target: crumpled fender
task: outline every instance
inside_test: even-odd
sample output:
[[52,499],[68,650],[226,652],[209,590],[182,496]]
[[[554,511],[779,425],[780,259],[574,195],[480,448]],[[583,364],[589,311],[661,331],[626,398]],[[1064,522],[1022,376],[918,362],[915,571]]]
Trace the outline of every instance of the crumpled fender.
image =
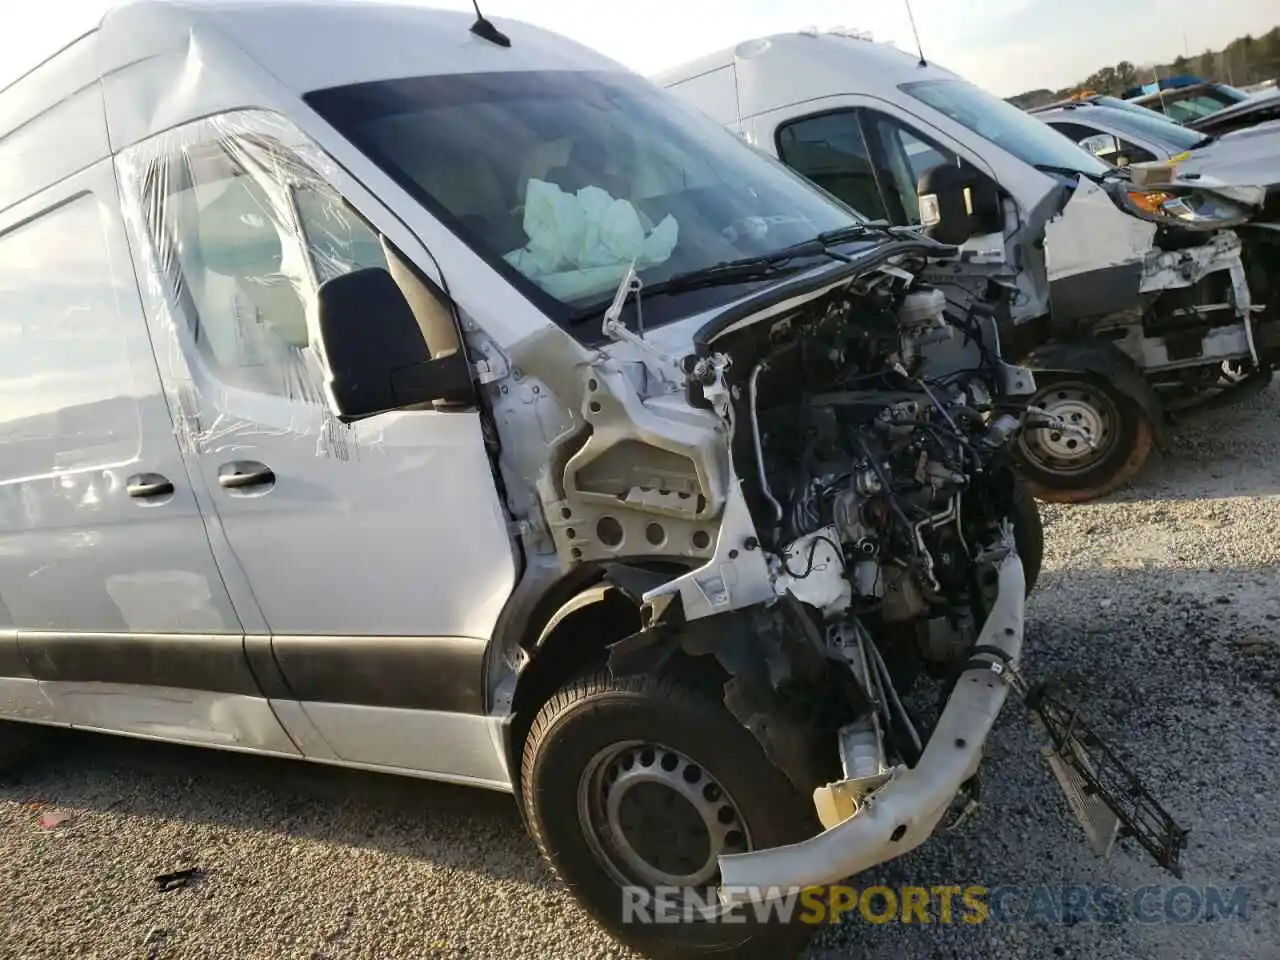
[[1034,374],[1064,374],[1086,371],[1106,378],[1137,403],[1150,420],[1157,443],[1163,445],[1167,434],[1163,404],[1154,388],[1136,366],[1131,358],[1111,342],[1099,340],[1047,343],[1036,348],[1022,360],[1022,364],[1031,368]]

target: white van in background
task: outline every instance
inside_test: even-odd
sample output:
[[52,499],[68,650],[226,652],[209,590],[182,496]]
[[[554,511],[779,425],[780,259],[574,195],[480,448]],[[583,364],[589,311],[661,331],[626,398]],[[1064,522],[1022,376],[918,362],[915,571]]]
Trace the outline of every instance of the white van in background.
[[1018,451],[1040,497],[1056,500],[1088,499],[1118,487],[1139,469],[1162,431],[1166,408],[1220,394],[1256,373],[1268,374],[1280,356],[1280,302],[1254,303],[1250,290],[1267,291],[1266,276],[1277,264],[1242,261],[1240,241],[1229,228],[1247,220],[1263,201],[1263,190],[1219,194],[1196,184],[1144,189],[1034,118],[944,69],[890,46],[847,35],[809,32],[754,39],[664,72],[654,80],[800,172],[867,216],[902,225],[922,225],[930,235],[961,246],[961,257],[973,266],[985,265],[990,279],[1016,291],[1004,328],[1006,351],[1034,367],[1041,390],[1030,402],[1082,428],[1086,437],[1050,429],[1025,431]]

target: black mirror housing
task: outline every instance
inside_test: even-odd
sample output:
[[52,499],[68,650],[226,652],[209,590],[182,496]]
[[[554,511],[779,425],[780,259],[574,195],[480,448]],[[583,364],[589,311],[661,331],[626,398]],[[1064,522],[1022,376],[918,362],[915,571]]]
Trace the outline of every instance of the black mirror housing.
[[1095,156],[1102,157],[1119,153],[1120,147],[1118,140],[1113,134],[1099,133],[1085,137],[1078,142],[1081,147]]
[[929,238],[958,247],[977,233],[998,232],[1002,226],[1001,204],[998,189],[989,179],[969,165],[941,164],[923,172],[916,186],[923,231]]
[[917,193],[923,232],[932,239],[954,246],[962,244],[972,236],[969,207],[965,192],[969,185],[969,177],[961,167],[951,164],[945,164],[930,168],[922,173],[917,184]]
[[465,351],[460,350],[435,360],[431,358],[421,329],[404,294],[386,269],[372,266],[333,278],[322,284],[318,291],[318,320],[321,354],[324,362],[330,404],[338,418],[347,423],[384,412],[437,401],[453,403],[473,401],[474,393]]

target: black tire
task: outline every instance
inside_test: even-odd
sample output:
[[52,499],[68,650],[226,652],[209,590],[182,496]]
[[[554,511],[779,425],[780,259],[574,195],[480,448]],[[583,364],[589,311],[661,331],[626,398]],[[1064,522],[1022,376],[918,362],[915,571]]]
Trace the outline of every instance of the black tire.
[[[1089,501],[1108,494],[1131,480],[1147,461],[1154,445],[1154,431],[1149,418],[1137,402],[1104,377],[1090,372],[1082,371],[1058,376],[1036,375],[1041,387],[1029,402],[1052,410],[1054,396],[1073,392],[1092,397],[1100,418],[1106,422],[1097,458],[1084,457],[1078,466],[1068,466],[1069,461],[1054,458],[1043,435],[1058,437],[1047,430],[1024,431],[1014,449],[1021,471],[1035,497],[1043,501],[1061,503]],[[1069,437],[1064,444],[1079,442]]]
[[1019,479],[1015,484],[1013,496],[1013,515],[1014,537],[1018,552],[1023,564],[1027,596],[1031,594],[1037,582],[1042,567],[1044,550],[1044,528],[1038,505],[1027,483]]
[[[719,797],[741,820],[732,820],[757,849],[795,842],[819,831],[812,807],[768,759],[756,740],[713,696],[686,682],[645,676],[615,678],[602,671],[559,690],[536,716],[525,745],[522,762],[522,793],[529,830],[543,857],[589,913],[619,941],[652,957],[788,958],[800,954],[813,931],[798,924],[758,923],[749,909],[746,923],[685,922],[656,924],[637,922],[633,911],[624,911],[622,879],[591,825],[592,816],[582,809],[582,797],[592,797],[598,758],[617,749],[638,751],[623,774],[628,778],[641,771],[643,744],[660,745],[648,758],[647,772],[672,769],[671,777],[684,777],[701,796]],[[624,775],[610,779],[606,769],[601,797],[618,788]],[[663,823],[678,823],[680,811],[668,805]],[[681,767],[667,768],[665,762],[675,753],[683,755]],[[680,850],[691,848],[694,840],[683,834]],[[700,779],[688,780],[690,768],[699,772]],[[703,863],[704,844],[693,859]],[[694,812],[693,802],[679,801]],[[709,786],[722,792],[707,794]],[[621,833],[632,836],[623,823]]]

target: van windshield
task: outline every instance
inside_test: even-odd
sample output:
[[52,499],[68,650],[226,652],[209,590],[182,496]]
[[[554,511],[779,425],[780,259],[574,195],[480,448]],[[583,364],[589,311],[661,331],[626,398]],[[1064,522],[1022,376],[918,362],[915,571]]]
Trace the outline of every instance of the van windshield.
[[[750,148],[723,127],[638,77],[625,73],[555,71],[443,75],[367,83],[315,92],[305,98],[324,118],[559,323],[571,325],[605,309],[632,260],[646,287],[678,274],[745,257],[764,255],[860,221],[857,214],[772,158]],[[644,301],[644,325],[653,326],[736,300],[766,280],[746,278],[736,283],[654,296]]]
[[1109,166],[1063,136],[1047,124],[1005,101],[963,80],[928,80],[900,84],[901,90],[1027,163],[1039,167],[1075,170],[1088,177],[1100,177],[1112,172]]

